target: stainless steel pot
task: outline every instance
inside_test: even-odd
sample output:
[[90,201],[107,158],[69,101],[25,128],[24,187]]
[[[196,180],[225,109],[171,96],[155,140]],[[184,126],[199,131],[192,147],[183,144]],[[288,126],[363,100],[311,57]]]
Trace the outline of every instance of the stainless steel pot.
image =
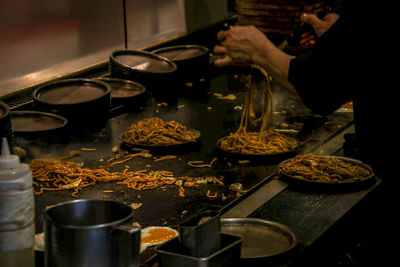
[[43,212],[45,239],[45,267],[81,266],[112,267],[128,267],[139,266],[140,234],[140,228],[132,226],[133,215],[133,208],[120,202],[109,200],[76,200],[58,204]]

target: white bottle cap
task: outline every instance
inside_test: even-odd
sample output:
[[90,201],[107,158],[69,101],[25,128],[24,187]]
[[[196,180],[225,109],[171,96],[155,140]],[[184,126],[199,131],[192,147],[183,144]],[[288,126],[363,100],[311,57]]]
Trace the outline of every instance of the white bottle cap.
[[7,140],[4,136],[2,139],[2,146],[0,158],[0,170],[4,170],[17,168],[20,164],[20,160],[18,156],[10,154],[10,153]]

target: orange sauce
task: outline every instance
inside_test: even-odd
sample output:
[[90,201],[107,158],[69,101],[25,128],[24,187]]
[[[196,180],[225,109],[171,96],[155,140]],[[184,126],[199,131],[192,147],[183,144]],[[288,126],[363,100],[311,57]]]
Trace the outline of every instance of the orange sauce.
[[176,236],[176,233],[170,230],[162,228],[156,228],[148,231],[148,235],[141,238],[141,243],[154,243],[168,240]]

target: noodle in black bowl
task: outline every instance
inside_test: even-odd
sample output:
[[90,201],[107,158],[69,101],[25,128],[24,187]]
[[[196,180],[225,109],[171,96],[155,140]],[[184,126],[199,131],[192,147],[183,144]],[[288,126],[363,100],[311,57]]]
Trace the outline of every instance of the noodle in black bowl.
[[159,118],[146,118],[131,125],[126,129],[121,138],[122,142],[129,147],[132,147],[146,149],[156,149],[177,148],[197,143],[200,137],[200,132],[194,129],[190,129],[183,125],[174,121],[167,122]]
[[329,188],[347,188],[351,189],[355,187],[357,188],[363,185],[367,186],[375,182],[374,173],[371,167],[358,160],[351,158],[335,156],[323,156],[311,154],[307,154],[303,155],[299,155],[293,158],[285,160],[278,165],[278,174],[280,178],[291,183],[308,187]]
[[[294,156],[296,152],[298,146],[298,142],[293,138],[289,137],[276,133],[275,132],[272,136],[278,137],[289,142],[288,148],[280,148],[279,150],[272,146],[267,150],[263,151],[259,149],[252,151],[250,147],[243,150],[237,147],[233,147],[229,145],[228,139],[233,137],[231,136],[227,136],[222,138],[217,141],[216,146],[218,153],[219,153],[232,159],[243,160],[248,160],[252,162],[256,162],[268,160],[269,161],[280,161],[287,158]],[[251,135],[255,134],[259,135],[258,131],[257,133],[246,133]]]

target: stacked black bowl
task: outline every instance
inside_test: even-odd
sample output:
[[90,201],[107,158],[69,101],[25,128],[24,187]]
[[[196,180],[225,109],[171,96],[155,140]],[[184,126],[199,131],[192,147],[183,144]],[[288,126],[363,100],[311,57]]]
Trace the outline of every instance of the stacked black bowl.
[[168,59],[159,55],[150,52],[135,50],[117,50],[119,51],[114,51],[110,57],[109,62],[110,73],[112,77],[120,78],[138,82],[151,90],[163,88],[174,83],[176,79],[177,67],[175,63]]
[[11,137],[12,133],[11,120],[10,115],[10,111],[8,105],[3,102],[0,101],[0,137],[5,137],[9,139]]
[[208,72],[209,67],[210,63],[210,56],[208,48],[200,45],[179,45],[177,46],[173,46],[160,48],[152,51],[152,53],[162,56],[171,60],[177,65],[178,69],[178,75],[186,80],[195,78],[204,77]]
[[33,93],[34,106],[41,111],[53,113],[66,117],[70,123],[87,124],[96,123],[100,121],[107,121],[111,102],[110,93],[111,89],[109,85],[103,81],[87,79],[65,79],[48,83],[36,89]]

